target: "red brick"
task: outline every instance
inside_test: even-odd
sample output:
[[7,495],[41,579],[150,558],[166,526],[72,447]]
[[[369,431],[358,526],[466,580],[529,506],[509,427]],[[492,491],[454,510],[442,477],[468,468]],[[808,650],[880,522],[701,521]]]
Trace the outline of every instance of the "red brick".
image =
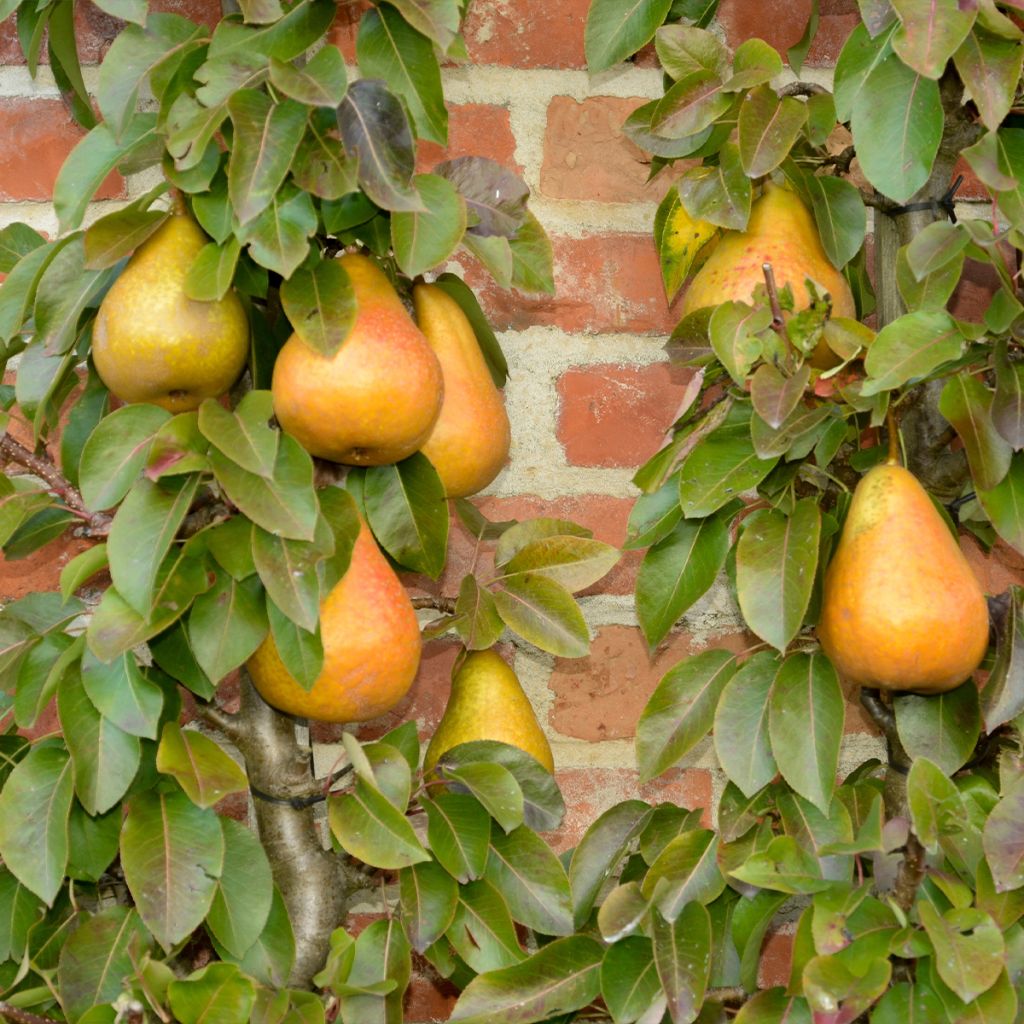
[[25,558],[10,561],[0,554],[0,603],[18,599],[32,593],[58,590],[60,572],[73,557],[92,546],[94,542],[74,538],[66,534],[49,543]]
[[414,956],[414,970],[404,1002],[404,1019],[411,1022],[425,1022],[446,1021],[454,1007],[459,991],[448,981],[440,977],[425,960]]
[[[5,141],[0,154],[0,199],[51,201],[54,184],[63,161],[84,134],[67,113],[61,101],[54,99],[0,99],[0,137]],[[126,195],[124,179],[114,171],[106,179],[97,193],[97,198],[118,198]]]
[[419,141],[417,167],[420,172],[430,171],[440,162],[462,156],[485,156],[521,173],[522,167],[515,162],[515,140],[511,128],[508,108],[487,104],[464,104],[449,106],[449,139],[446,147],[424,140]]
[[999,289],[1001,282],[995,268],[990,265],[967,259],[960,281],[949,304],[950,312],[958,319],[976,322],[981,322],[995,292]]
[[583,42],[586,17],[591,0],[563,0],[559,3],[539,3],[534,0],[473,0],[463,29],[470,58],[475,63],[509,66],[519,68],[582,68],[586,66]]
[[569,332],[669,334],[677,321],[665,300],[658,260],[651,234],[611,233],[578,237],[556,236],[552,238],[556,295],[527,295],[499,288],[473,258],[464,257],[467,281],[476,291],[493,325],[497,330],[520,330],[533,325],[556,326]]
[[556,777],[566,805],[566,816],[561,827],[547,837],[552,846],[559,851],[574,847],[587,829],[602,813],[615,804],[628,799],[641,799],[653,803],[669,801],[691,809],[703,810],[702,824],[709,825],[712,800],[711,774],[705,769],[673,769],[647,784],[639,785],[636,770],[622,768],[583,768],[560,771]]
[[792,961],[793,943],[793,934],[788,932],[769,930],[762,947],[758,979],[760,987],[765,988],[788,985]]
[[675,165],[673,173],[663,172],[649,183],[650,157],[622,133],[622,126],[627,118],[646,99],[603,96],[588,97],[581,102],[566,96],[555,96],[548,107],[541,178],[541,194],[553,199],[607,202],[624,202],[662,199],[674,178],[693,162],[681,161]]
[[345,0],[338,3],[337,13],[333,24],[328,32],[327,39],[329,43],[338,47],[347,62],[356,63],[355,43],[358,31],[359,19],[365,11],[371,8],[372,4],[365,0]]
[[692,368],[658,363],[640,367],[613,364],[597,365],[571,369],[562,375],[557,384],[560,404],[557,432],[569,462],[575,465],[607,467],[634,467],[653,455],[664,442],[693,373]]
[[997,540],[991,551],[985,552],[980,543],[972,535],[962,533],[960,545],[984,592],[993,596],[1003,593],[1010,585],[1024,585],[1024,557],[1017,551],[1001,540]]
[[952,175],[952,180],[955,181],[958,176],[963,175],[963,180],[958,188],[955,197],[957,201],[970,200],[990,200],[991,196],[988,190],[975,173],[966,159],[961,155],[955,164]]
[[[777,0],[768,8],[751,0],[722,0],[717,17],[725,31],[728,43],[734,49],[747,39],[760,37],[777,49],[786,61],[786,50],[801,40],[811,9],[811,0]],[[820,66],[834,63],[848,35],[859,22],[856,0],[821,0],[818,29],[805,62],[812,66]]]
[[[101,61],[114,38],[124,26],[124,22],[105,13],[88,0],[80,0],[75,9],[75,39],[81,64],[95,64]],[[211,27],[221,18],[220,0],[150,0],[150,11],[175,13]],[[24,64],[24,56],[17,39],[16,18],[10,17],[0,24],[0,64]],[[45,41],[41,51],[41,63],[49,63]]]
[[685,657],[705,648],[723,648],[740,654],[757,641],[751,635],[739,633],[716,636],[698,647],[686,632],[675,633],[652,659],[638,628],[610,624],[598,630],[589,655],[578,659],[557,659],[548,684],[554,695],[554,704],[549,718],[550,724],[558,734],[592,742],[614,739],[626,739],[634,736],[638,718],[660,679],[668,670]]

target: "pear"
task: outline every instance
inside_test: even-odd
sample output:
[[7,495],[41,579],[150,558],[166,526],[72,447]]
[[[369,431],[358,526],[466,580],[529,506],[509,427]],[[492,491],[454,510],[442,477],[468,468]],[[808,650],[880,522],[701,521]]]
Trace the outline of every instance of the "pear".
[[185,294],[184,284],[196,256],[209,241],[194,220],[183,212],[171,216],[133,255],[100,304],[93,330],[92,353],[97,373],[112,393],[126,403],[150,402],[177,414],[197,408],[206,398],[218,397],[230,388],[243,369],[249,350],[249,327],[244,307],[232,291],[217,301],[195,301]]
[[501,394],[494,385],[472,326],[456,300],[435,284],[419,284],[412,290],[417,321],[440,362],[444,381],[444,396],[440,414],[422,450],[437,470],[449,498],[465,497],[478,492],[495,478],[507,459],[510,443],[510,425]]
[[[812,215],[793,192],[769,181],[763,195],[753,204],[746,231],[725,232],[701,269],[688,286],[681,305],[681,316],[727,301],[750,301],[757,286],[765,283],[763,263],[771,263],[776,284],[780,289],[788,284],[792,290],[795,311],[809,307],[810,297],[805,281],[809,277],[821,292],[830,293],[833,316],[856,318],[856,308],[851,290],[845,278],[829,261],[822,246]],[[824,369],[841,361],[822,341],[811,357],[812,365]]]
[[331,722],[358,722],[374,718],[392,709],[407,693],[417,673],[421,652],[421,636],[417,617],[407,593],[363,523],[356,540],[348,569],[321,604],[320,626],[324,652],[323,668],[310,690],[304,690],[283,664],[272,636],[268,635],[246,664],[255,687],[270,705],[291,715]]
[[948,527],[915,477],[899,465],[888,463],[872,468],[857,485],[836,551],[826,573],[818,634],[823,649],[846,680],[866,686],[927,694],[946,691],[960,685],[979,664],[986,651],[989,634],[987,604],[979,584]]
[[455,672],[448,702],[443,716],[429,744],[425,757],[424,770],[429,772],[449,749],[463,743],[479,740],[493,740],[515,746],[531,755],[551,773],[555,769],[549,743],[538,722],[532,706],[514,672],[494,650],[470,652]]
[[357,313],[349,335],[337,351],[328,357],[314,350],[293,333],[276,358],[272,380],[274,410],[280,425],[313,455],[349,465],[380,465],[400,461],[418,450],[427,439],[440,411],[443,394],[442,372],[436,356],[383,271],[367,257],[353,253],[340,258],[354,289]]

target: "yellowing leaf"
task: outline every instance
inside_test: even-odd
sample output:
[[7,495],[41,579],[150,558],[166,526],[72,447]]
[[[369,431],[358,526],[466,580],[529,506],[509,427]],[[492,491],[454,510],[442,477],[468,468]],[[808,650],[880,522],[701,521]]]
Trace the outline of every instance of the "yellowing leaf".
[[681,202],[678,191],[673,187],[659,206],[655,221],[655,236],[666,294],[671,302],[700,257],[706,258],[710,250],[708,243],[717,236],[719,228],[708,221],[692,218]]

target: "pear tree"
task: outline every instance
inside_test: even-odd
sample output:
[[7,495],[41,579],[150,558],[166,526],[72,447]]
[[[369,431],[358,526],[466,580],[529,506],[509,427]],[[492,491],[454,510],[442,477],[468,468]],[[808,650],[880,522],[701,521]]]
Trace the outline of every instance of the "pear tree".
[[[565,805],[549,771],[518,747],[484,739],[448,748],[427,775],[414,722],[365,744],[344,733],[345,758],[314,778],[306,735],[250,686],[244,665],[269,635],[300,688],[315,686],[326,643],[310,612],[348,572],[362,521],[394,564],[437,580],[444,568],[452,509],[498,567],[467,574],[456,597],[420,596],[424,641],[454,633],[469,651],[487,651],[505,631],[559,656],[585,655],[589,631],[573,594],[604,575],[617,553],[564,520],[489,523],[470,499],[450,501],[428,456],[358,468],[314,458],[272,418],[273,361],[292,334],[313,351],[342,351],[359,311],[339,253],[368,254],[406,298],[424,273],[456,299],[497,384],[508,372],[495,337],[466,284],[437,270],[461,247],[506,288],[551,290],[551,251],[521,181],[492,162],[468,156],[416,175],[415,139],[446,139],[439,61],[462,53],[460,0],[388,0],[360,17],[355,81],[326,37],[334,0],[242,0],[211,30],[134,0],[97,0],[127,23],[101,67],[94,110],[75,57],[72,2],[4,1],[34,70],[45,33],[55,81],[87,132],[55,185],[56,239],[15,223],[0,231],[0,352],[15,376],[2,398],[0,543],[12,559],[70,531],[89,543],[61,574],[60,593],[28,595],[0,612],[0,1016],[22,1022],[213,1021],[400,1023],[414,952],[460,990],[454,1022],[610,1021],[614,1023],[1017,1021],[1024,968],[1020,624],[1023,591],[989,597],[993,636],[979,685],[966,675],[931,696],[851,671],[816,628],[831,597],[825,577],[861,475],[901,460],[933,497],[922,504],[939,527],[1024,551],[1020,365],[1023,158],[1020,0],[864,0],[829,87],[801,73],[818,24],[816,0],[803,38],[784,57],[759,39],[729,50],[715,24],[717,0],[592,0],[586,27],[587,61],[599,73],[653,43],[664,74],[664,96],[636,110],[623,129],[673,181],[653,226],[667,295],[695,284],[668,351],[694,371],[671,441],[638,471],[627,546],[644,552],[636,593],[638,627],[653,650],[723,571],[752,638],[745,657],[711,648],[668,671],[637,722],[636,759],[645,781],[682,764],[709,734],[726,782],[708,828],[698,811],[631,798],[600,815],[571,852],[558,857],[541,835],[559,826]],[[174,209],[195,219],[208,240],[189,261],[184,288],[199,303],[237,296],[249,325],[245,371],[227,396],[187,411],[113,402],[93,357],[99,306]],[[112,169],[151,174],[153,189],[84,228],[90,197]],[[885,740],[883,761],[842,747],[851,680]],[[958,314],[953,295],[967,268],[982,265],[996,284],[981,317]],[[788,985],[763,986],[765,936],[782,926],[793,933]],[[961,154],[993,198],[985,210],[957,207],[953,167]],[[216,815],[214,804],[238,792],[252,796],[255,829]],[[876,600],[893,633],[929,594]],[[381,896],[382,916],[356,934],[345,911],[368,893]],[[61,731],[33,741],[21,737],[55,700]],[[181,728],[186,705],[206,728]]]

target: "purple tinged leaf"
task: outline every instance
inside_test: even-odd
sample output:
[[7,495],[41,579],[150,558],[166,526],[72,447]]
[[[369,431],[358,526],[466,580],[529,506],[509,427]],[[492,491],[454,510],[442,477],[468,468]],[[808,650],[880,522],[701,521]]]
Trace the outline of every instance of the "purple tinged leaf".
[[793,97],[779,98],[770,86],[764,85],[748,92],[741,103],[738,119],[738,139],[740,159],[747,176],[754,178],[763,176],[778,166],[788,155],[807,119],[807,106]]
[[736,142],[725,142],[719,152],[720,160],[717,165],[692,168],[684,174],[677,184],[681,200],[689,215],[696,220],[704,220],[719,226],[742,231],[746,228],[750,213],[752,196],[750,180],[744,172]]
[[977,13],[976,4],[966,6],[958,0],[890,0],[902,24],[893,35],[893,48],[905,63],[922,75],[937,80],[942,74],[948,60],[969,34]]
[[992,422],[999,433],[1015,451],[1024,448],[1024,364],[1011,362],[1008,355],[1008,344],[1004,338],[996,342],[995,357],[996,385],[990,411]]
[[338,109],[339,128],[347,151],[357,157],[359,181],[367,195],[380,207],[393,211],[422,211],[424,207],[421,199],[412,186],[415,158],[413,138],[408,119],[400,101],[380,80],[361,79],[351,85]]
[[995,426],[991,415],[994,396],[982,382],[964,370],[945,384],[939,400],[939,410],[943,416],[956,430],[964,445],[975,486],[980,490],[991,490],[1001,482],[1009,471],[1012,457],[1012,447]]
[[403,923],[411,945],[420,954],[441,937],[453,921],[458,901],[458,885],[455,879],[436,862],[429,861],[402,869],[399,873],[400,903]]
[[489,158],[472,156],[466,156],[443,162],[434,168],[434,173],[450,181],[465,201],[470,217],[467,233],[481,237],[500,236],[512,238],[524,223],[529,189],[517,175]]
[[671,0],[636,0],[630,3],[623,3],[619,0],[595,0],[588,11],[584,39],[586,59],[591,73],[602,71],[627,58],[649,42],[666,18],[672,5]]
[[996,892],[1004,892],[1024,887],[1024,785],[1018,782],[1004,794],[986,821],[983,832],[983,848],[995,885]]
[[786,376],[773,364],[765,363],[757,368],[751,380],[751,398],[754,409],[761,418],[773,428],[778,429],[796,407],[803,395],[809,381],[810,367],[805,364],[791,376]]
[[711,922],[706,908],[698,903],[689,903],[671,924],[658,911],[652,913],[654,958],[659,978],[668,1001],[668,1010],[674,1024],[692,1024],[699,1014],[710,977],[711,957]]
[[977,25],[967,36],[954,55],[955,66],[986,127],[995,132],[1010,111],[1021,74],[1024,51],[1019,40],[1005,39],[989,33]]
[[978,491],[978,499],[1000,537],[1019,551],[1024,552],[1024,457],[1018,453],[1014,455],[1008,472],[1001,482],[990,491]]
[[994,191],[1007,191],[1017,188],[1017,179],[1011,174],[1007,172],[1010,165],[1004,144],[998,131],[990,131],[982,136],[975,144],[963,150],[962,153],[973,171],[986,186]]

